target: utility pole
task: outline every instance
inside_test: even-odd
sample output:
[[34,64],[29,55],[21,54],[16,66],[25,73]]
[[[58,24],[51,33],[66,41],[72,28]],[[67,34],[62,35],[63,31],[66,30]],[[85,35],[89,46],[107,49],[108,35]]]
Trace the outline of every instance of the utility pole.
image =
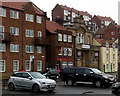
[[[120,29],[118,29],[118,68],[117,81],[120,82]],[[118,2],[118,25],[120,25],[120,2]]]

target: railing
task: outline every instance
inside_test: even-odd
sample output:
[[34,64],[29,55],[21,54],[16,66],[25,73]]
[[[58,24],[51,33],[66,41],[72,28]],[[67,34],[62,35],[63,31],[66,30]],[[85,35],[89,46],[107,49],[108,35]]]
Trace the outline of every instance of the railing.
[[34,44],[37,45],[48,45],[49,43],[47,39],[48,38],[42,37],[38,37],[34,39]]

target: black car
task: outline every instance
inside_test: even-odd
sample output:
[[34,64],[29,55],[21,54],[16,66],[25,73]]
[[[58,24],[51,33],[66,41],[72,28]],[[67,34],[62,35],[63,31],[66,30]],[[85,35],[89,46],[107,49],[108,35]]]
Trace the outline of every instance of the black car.
[[74,85],[74,83],[78,84],[81,83],[92,84],[96,86],[96,87],[100,87],[105,86],[107,87],[111,85],[115,82],[115,78],[111,75],[106,74],[102,72],[97,69],[93,68],[82,67],[78,68],[74,67],[76,68],[66,68],[62,70],[60,74],[61,78],[61,80],[66,82],[66,84],[70,85]]
[[45,76],[51,79],[56,80],[59,78],[59,74],[58,70],[54,69],[50,69],[47,73],[44,74]]
[[111,90],[113,91],[111,92],[118,95],[119,93],[120,95],[120,82],[115,83],[113,84]]

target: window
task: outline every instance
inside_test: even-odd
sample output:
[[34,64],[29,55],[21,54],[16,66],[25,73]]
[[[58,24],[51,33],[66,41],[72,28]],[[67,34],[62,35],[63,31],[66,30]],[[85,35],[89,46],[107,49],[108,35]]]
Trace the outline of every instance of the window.
[[34,49],[34,47],[32,46],[26,45],[26,53],[33,53]]
[[113,64],[113,69],[115,69],[115,64]]
[[106,59],[108,62],[109,58],[109,54],[106,54]]
[[58,34],[58,41],[62,41],[62,34]]
[[36,21],[37,23],[41,23],[41,17],[39,16],[37,16]]
[[31,70],[31,66],[30,61],[27,60],[26,63],[26,71],[30,71]]
[[42,32],[40,31],[38,31],[38,38],[41,38],[42,36]]
[[113,31],[112,30],[111,35],[115,35],[115,32]]
[[62,35],[64,36],[64,42],[67,42],[67,35],[66,34]]
[[42,71],[42,61],[41,60],[37,60],[37,71]]
[[6,17],[6,9],[0,8],[0,16],[5,17]]
[[13,60],[13,71],[19,71],[19,61],[17,60]]
[[72,56],[72,48],[68,48],[68,56]]
[[0,72],[5,72],[5,60],[0,60]]
[[67,57],[67,48],[64,48],[63,52],[65,57],[66,55]]
[[76,40],[76,42],[77,44],[84,43],[84,35],[79,33],[77,33]]
[[11,27],[10,28],[10,34],[13,35],[19,35],[19,28]]
[[42,47],[41,46],[37,46],[37,53],[41,53],[42,51]]
[[109,64],[107,64],[106,69],[110,68],[109,67]]
[[68,62],[68,66],[71,67],[73,67],[73,62]]
[[62,67],[63,69],[67,67],[67,62],[62,62]]
[[34,18],[32,14],[26,14],[26,21],[33,22],[34,20],[33,21]]
[[6,44],[4,44],[0,43],[0,51],[6,51]]
[[68,42],[72,42],[72,36],[70,35],[68,35]]
[[10,10],[10,17],[15,19],[19,19],[19,12],[17,11]]
[[34,31],[32,30],[26,29],[26,37],[34,37]]
[[113,54],[113,60],[115,60],[115,54]]
[[58,55],[62,55],[62,47],[58,47],[57,51],[58,49]]
[[19,45],[17,44],[10,44],[10,52],[19,52]]
[[4,38],[4,26],[0,26],[0,37],[2,41]]

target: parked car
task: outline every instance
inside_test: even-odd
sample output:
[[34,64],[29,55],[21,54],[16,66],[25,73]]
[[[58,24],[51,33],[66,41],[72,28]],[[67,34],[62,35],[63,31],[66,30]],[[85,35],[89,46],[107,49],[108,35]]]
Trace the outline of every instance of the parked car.
[[99,69],[91,68],[83,67],[77,68],[73,67],[75,68],[66,68],[62,70],[60,74],[61,76],[61,80],[66,82],[66,84],[70,85],[74,85],[74,83],[78,84],[81,83],[92,84],[96,86],[96,87],[100,87],[105,86],[107,87],[111,85],[115,82],[115,78],[111,75],[106,74],[98,70]]
[[111,90],[113,91],[111,92],[118,95],[119,93],[120,95],[120,82],[115,83],[113,84]]
[[56,89],[56,82],[54,80],[48,79],[40,73],[38,72],[15,72],[15,73],[11,75],[9,80],[8,83],[8,89],[11,90],[17,89],[20,88],[29,89],[33,91],[33,92],[46,91],[50,90],[52,91]]
[[45,76],[48,78],[55,80],[57,80],[59,78],[59,74],[58,70],[54,69],[50,69],[48,72],[43,74]]

